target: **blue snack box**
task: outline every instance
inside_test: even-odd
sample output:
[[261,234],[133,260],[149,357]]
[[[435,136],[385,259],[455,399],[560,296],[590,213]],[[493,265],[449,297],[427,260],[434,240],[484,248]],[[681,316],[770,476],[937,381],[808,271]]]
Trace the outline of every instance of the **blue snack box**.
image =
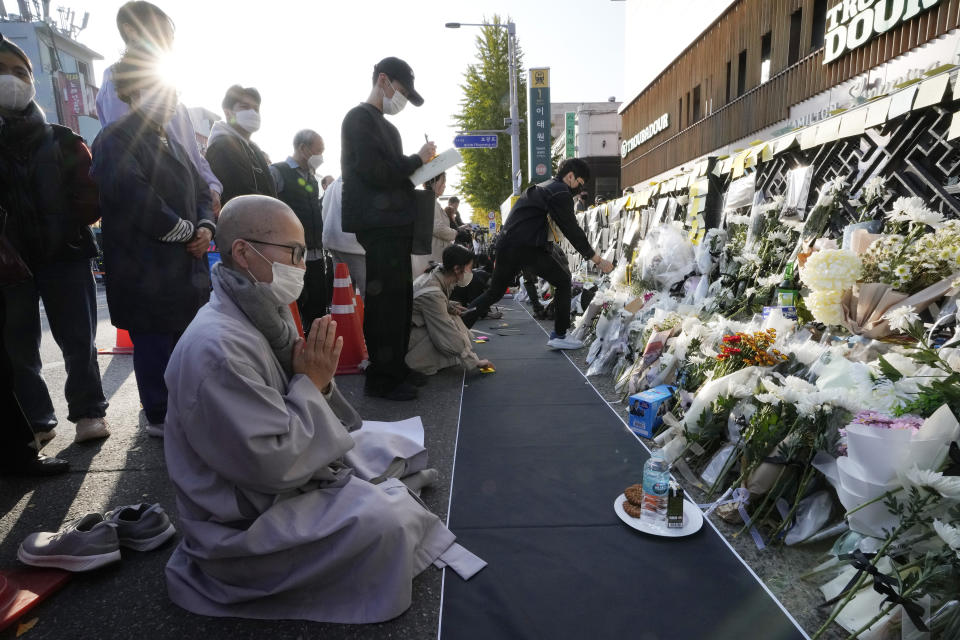
[[675,388],[668,385],[661,385],[629,397],[629,428],[636,434],[645,438],[652,438],[662,422],[662,416],[667,410],[668,401],[672,398]]

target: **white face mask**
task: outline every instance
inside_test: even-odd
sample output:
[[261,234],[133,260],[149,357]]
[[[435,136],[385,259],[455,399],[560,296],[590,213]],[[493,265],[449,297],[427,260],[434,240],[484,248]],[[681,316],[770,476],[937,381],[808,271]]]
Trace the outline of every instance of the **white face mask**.
[[158,94],[154,94],[146,97],[142,97],[137,105],[137,109],[147,118],[163,126],[169,123],[174,117],[176,110],[176,103],[168,98]]
[[315,171],[323,164],[323,154],[314,154],[308,159],[308,163],[311,169]]
[[261,119],[260,115],[257,111],[250,109],[235,112],[235,123],[249,133],[253,133],[260,129]]
[[5,74],[0,76],[0,107],[6,110],[15,112],[22,111],[27,108],[35,96],[35,88],[32,83],[26,82],[15,76]]
[[468,271],[465,271],[460,278],[457,283],[457,287],[465,287],[469,286],[473,278],[473,274],[472,270]]
[[299,298],[304,286],[305,270],[294,266],[270,261],[254,247],[248,244],[261,258],[271,264],[272,276],[272,282],[268,283],[257,281],[255,276],[248,269],[248,272],[255,281],[255,286],[266,292],[264,293],[279,305],[289,305]]
[[383,113],[387,115],[394,115],[403,110],[407,103],[407,98],[394,86],[394,94],[392,98],[386,96],[384,91],[383,104]]

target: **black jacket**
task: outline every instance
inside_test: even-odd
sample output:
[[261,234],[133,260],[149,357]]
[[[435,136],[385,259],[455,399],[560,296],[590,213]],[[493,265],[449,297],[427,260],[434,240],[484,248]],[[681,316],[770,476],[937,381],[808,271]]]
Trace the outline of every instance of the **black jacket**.
[[221,204],[225,204],[234,197],[241,195],[262,195],[277,197],[275,184],[269,170],[269,166],[266,156],[255,143],[235,135],[222,134],[215,137],[206,150],[205,156],[212,170],[222,185]]
[[542,246],[559,239],[548,236],[548,216],[579,253],[588,260],[593,257],[595,253],[584,232],[577,223],[570,189],[560,180],[553,179],[528,187],[511,209],[498,244],[498,248],[522,246]]
[[342,203],[342,231],[354,233],[389,227],[412,226],[415,214],[414,187],[408,177],[423,164],[419,155],[403,156],[400,133],[375,106],[364,103],[348,111],[342,125],[341,169],[343,180]]
[[103,129],[94,142],[92,175],[99,185],[102,217],[102,232],[107,300],[112,323],[120,328],[148,333],[179,333],[185,329],[201,306],[207,302],[211,285],[207,257],[195,258],[185,248],[188,237],[174,243],[160,240],[179,227],[191,232],[196,225],[215,229],[208,186],[200,177],[184,149],[173,139],[162,140],[144,121],[138,112],[134,111]]
[[306,245],[308,249],[322,249],[322,236],[323,226],[320,195],[321,189],[312,171],[308,171],[305,178],[298,169],[293,168],[284,160],[270,166],[281,175],[283,188],[278,193],[277,197],[292,209],[304,227]]
[[[5,234],[29,266],[58,261],[89,259],[96,255],[96,244],[89,226],[99,218],[97,186],[89,176],[90,152],[80,137],[66,127],[48,124],[34,102],[20,116],[0,118],[0,206],[7,214]],[[0,212],[0,226],[4,215]]]

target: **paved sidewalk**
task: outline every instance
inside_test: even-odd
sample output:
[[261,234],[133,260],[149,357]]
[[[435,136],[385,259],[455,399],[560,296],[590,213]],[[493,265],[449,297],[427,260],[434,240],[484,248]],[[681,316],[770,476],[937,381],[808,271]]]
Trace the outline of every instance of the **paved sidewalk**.
[[[88,574],[75,574],[65,587],[27,614],[21,622],[37,618],[37,624],[21,638],[28,640],[48,638],[93,639],[165,638],[214,640],[231,638],[419,639],[437,637],[441,591],[441,571],[430,567],[414,581],[413,606],[396,620],[381,624],[356,626],[284,621],[260,621],[208,618],[191,614],[172,604],[167,597],[163,569],[177,539],[146,554],[123,549],[123,562]],[[146,436],[137,426],[139,404],[130,356],[100,356],[99,361],[110,406],[107,413],[113,435],[97,443],[73,444],[73,425],[64,421],[67,413],[62,391],[65,375],[60,354],[46,329],[42,349],[46,379],[61,421],[57,436],[43,451],[69,459],[73,471],[64,476],[46,479],[0,479],[0,568],[20,567],[15,554],[20,541],[32,531],[58,529],[61,524],[89,512],[101,512],[118,505],[142,502],[161,502],[176,524],[176,506],[166,475],[161,441]],[[423,419],[431,465],[441,472],[437,486],[424,490],[422,498],[445,521],[463,375],[460,370],[448,370],[432,378],[416,403],[394,403],[363,397],[361,376],[338,377],[338,384],[366,420],[398,420],[418,415]],[[113,345],[114,332],[102,307],[97,341],[100,346]],[[0,635],[2,640],[15,637],[16,624]]]

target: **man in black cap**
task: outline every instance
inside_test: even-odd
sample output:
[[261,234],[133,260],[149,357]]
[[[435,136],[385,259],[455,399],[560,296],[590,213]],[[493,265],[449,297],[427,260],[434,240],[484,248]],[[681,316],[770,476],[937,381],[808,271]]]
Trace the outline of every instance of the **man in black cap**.
[[371,361],[366,373],[365,394],[395,400],[411,400],[417,397],[416,385],[426,381],[407,367],[404,360],[408,349],[412,310],[412,279],[411,260],[415,206],[414,186],[408,177],[437,153],[434,143],[428,142],[414,155],[404,156],[399,131],[383,117],[399,113],[408,101],[416,106],[423,105],[423,99],[415,89],[413,72],[407,62],[388,56],[374,67],[371,92],[366,101],[348,112],[342,124],[341,168],[343,181],[342,202],[342,230],[354,233],[366,252],[367,277],[364,322],[364,334]]

